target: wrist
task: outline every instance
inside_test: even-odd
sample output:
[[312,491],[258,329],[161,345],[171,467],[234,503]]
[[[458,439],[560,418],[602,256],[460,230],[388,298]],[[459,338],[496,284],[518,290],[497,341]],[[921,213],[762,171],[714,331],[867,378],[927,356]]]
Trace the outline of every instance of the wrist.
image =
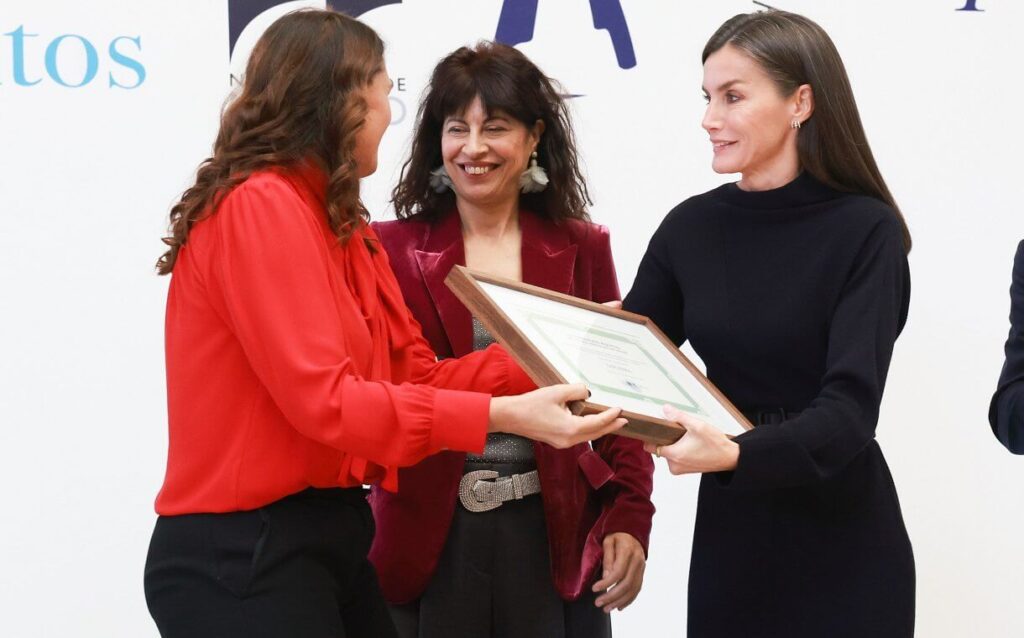
[[504,397],[492,397],[490,404],[488,427],[488,432],[497,432],[514,433],[514,421],[516,396],[506,396]]
[[735,470],[738,465],[738,463],[740,452],[740,448],[739,444],[731,440],[728,440],[725,450],[726,454],[725,459],[726,467],[723,468],[724,471],[728,471]]

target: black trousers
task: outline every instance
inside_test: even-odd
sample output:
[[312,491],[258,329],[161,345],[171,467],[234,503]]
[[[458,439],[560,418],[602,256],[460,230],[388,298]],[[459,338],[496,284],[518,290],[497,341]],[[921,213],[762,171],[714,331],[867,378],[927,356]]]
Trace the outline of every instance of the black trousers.
[[222,514],[199,514],[160,517],[155,526],[145,570],[145,590],[148,608],[164,638],[292,638],[389,638],[397,635],[378,585],[376,573],[366,557],[375,529],[363,488],[339,489],[310,489],[255,510]]
[[[561,599],[552,583],[547,532],[542,498],[541,494],[507,502],[497,509],[484,512],[469,512],[458,503],[437,570],[422,597],[412,603],[390,607],[401,638],[611,638],[611,618],[594,604],[596,595],[587,589],[579,600],[568,602]],[[494,470],[503,476],[534,470],[534,465],[498,464],[467,462],[465,470]]]

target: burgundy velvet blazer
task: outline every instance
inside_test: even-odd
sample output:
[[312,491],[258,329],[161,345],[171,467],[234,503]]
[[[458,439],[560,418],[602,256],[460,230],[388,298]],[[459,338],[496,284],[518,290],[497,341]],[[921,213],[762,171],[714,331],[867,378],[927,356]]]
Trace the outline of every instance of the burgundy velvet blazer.
[[[629,532],[647,550],[654,508],[650,499],[653,485],[653,461],[637,440],[612,435],[562,451],[541,443],[534,443],[550,548],[553,585],[564,599],[574,600],[593,583],[602,558],[602,540],[613,532]],[[400,472],[397,494],[374,488],[370,498],[378,528],[369,557],[377,569],[384,595],[392,604],[405,603],[421,597],[438,564],[457,502],[458,485],[463,472],[465,453],[442,452]],[[460,219],[454,210],[434,223],[416,219],[374,223],[406,301],[438,357],[461,356],[473,351],[472,320],[469,312],[443,282],[453,264],[465,265]],[[574,220],[557,225],[524,211],[519,215],[522,234],[522,274],[524,282],[599,302],[620,299],[607,228]]]

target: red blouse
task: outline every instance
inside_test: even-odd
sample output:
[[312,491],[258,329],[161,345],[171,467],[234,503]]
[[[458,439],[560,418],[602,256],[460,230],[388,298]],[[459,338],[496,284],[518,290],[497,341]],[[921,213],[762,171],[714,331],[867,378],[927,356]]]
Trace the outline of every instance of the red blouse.
[[535,387],[500,347],[439,363],[403,301],[384,250],[370,251],[363,240],[378,241],[372,229],[363,224],[343,246],[328,227],[324,206],[325,174],[307,165],[296,170],[269,170],[255,173],[228,194],[213,215],[195,224],[175,264],[167,302],[166,340],[169,428],[169,450],[165,481],[155,504],[161,515],[254,509],[308,487],[342,487],[379,482],[386,490],[398,490],[397,471],[443,449],[482,451],[488,423],[490,394],[515,394]]

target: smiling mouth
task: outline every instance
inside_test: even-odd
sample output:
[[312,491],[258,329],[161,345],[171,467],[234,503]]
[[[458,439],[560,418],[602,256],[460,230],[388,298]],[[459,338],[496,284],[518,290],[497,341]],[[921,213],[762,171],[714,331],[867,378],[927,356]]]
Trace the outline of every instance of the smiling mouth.
[[483,166],[463,165],[461,167],[466,174],[475,175],[483,175],[488,173],[495,167],[490,165]]
[[723,142],[713,142],[713,150],[718,151],[730,146],[736,142]]

